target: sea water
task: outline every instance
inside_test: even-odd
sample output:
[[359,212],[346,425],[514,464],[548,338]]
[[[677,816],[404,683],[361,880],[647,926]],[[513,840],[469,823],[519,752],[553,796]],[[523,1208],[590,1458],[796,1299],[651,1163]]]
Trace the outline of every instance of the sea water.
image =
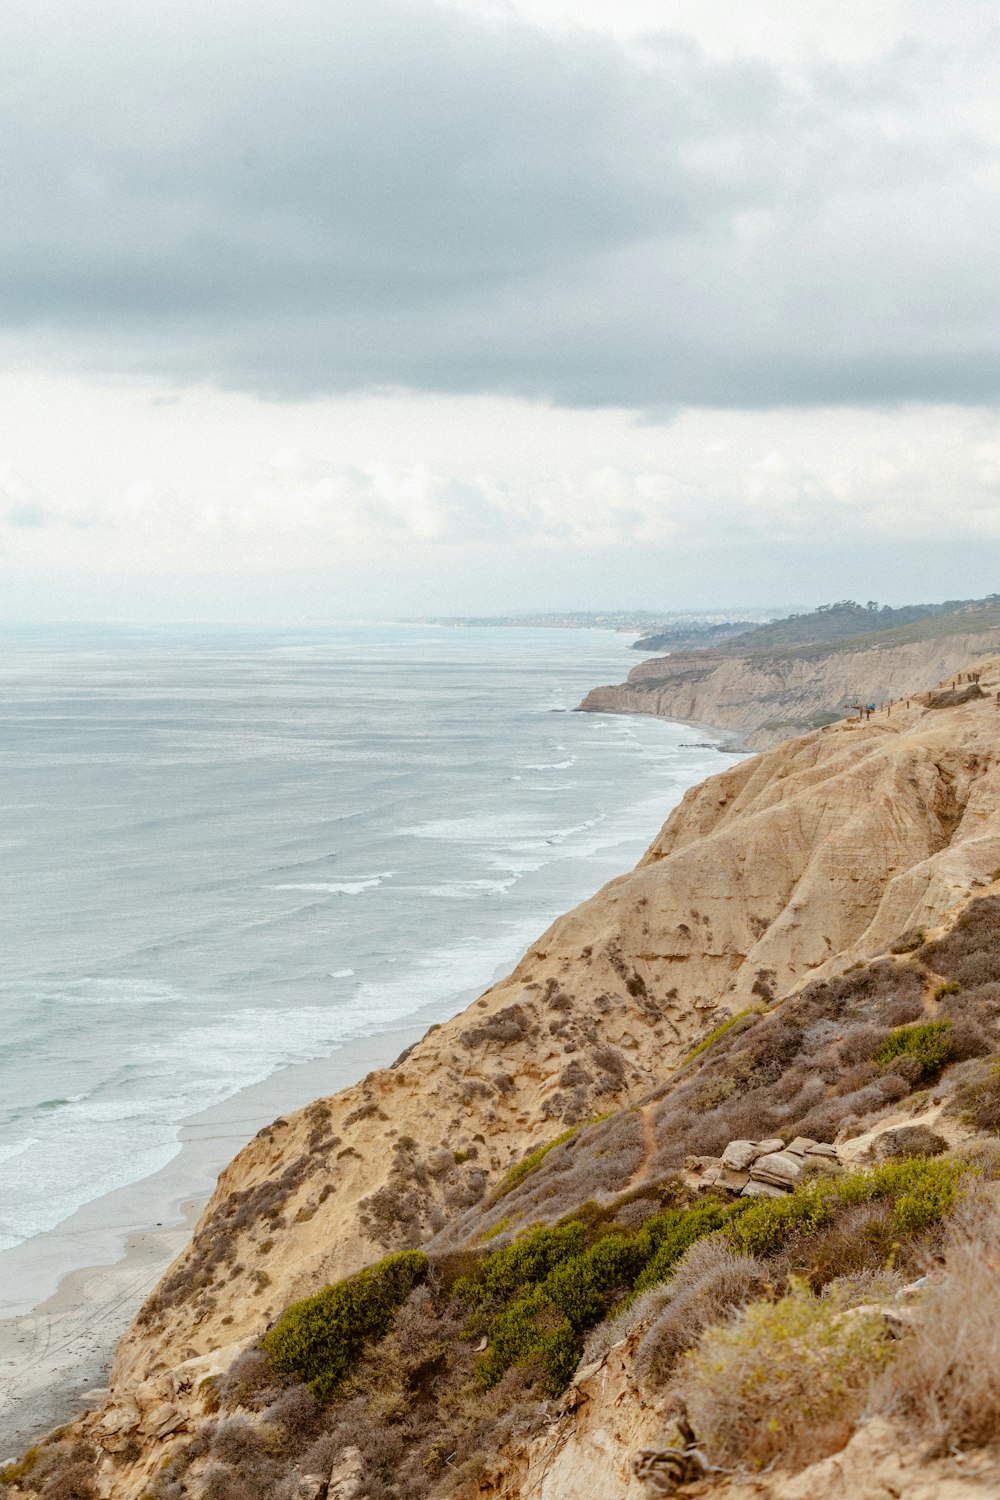
[[0,1001],[0,1256],[59,1225],[83,1205],[159,1171],[176,1155],[182,1121],[291,1063],[323,1056],[434,1007],[443,1019],[471,987],[482,988],[561,912],[634,863],[685,789],[725,763],[690,728],[650,719],[572,713],[591,685],[621,678],[634,660],[628,638],[604,631],[368,626],[261,633],[227,630],[6,632],[0,640],[0,899],[4,925]]

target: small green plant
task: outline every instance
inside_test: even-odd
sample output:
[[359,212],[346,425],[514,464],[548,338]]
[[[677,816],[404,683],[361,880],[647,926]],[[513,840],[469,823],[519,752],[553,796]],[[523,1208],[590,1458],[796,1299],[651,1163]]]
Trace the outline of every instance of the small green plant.
[[919,1065],[922,1077],[930,1076],[940,1071],[948,1059],[950,1047],[949,1038],[951,1023],[948,1019],[895,1028],[873,1054],[873,1060],[883,1068],[888,1067],[896,1058],[903,1057],[914,1058]]
[[752,1007],[728,1018],[718,1026],[687,1055],[680,1066],[686,1067],[732,1029],[738,1027],[741,1031],[754,1023],[764,1011],[762,1007]]
[[470,1158],[471,1152],[460,1150],[453,1152],[453,1158],[456,1165],[464,1165]]
[[934,1000],[939,1002],[942,998],[958,994],[961,990],[961,986],[959,982],[953,980],[942,983],[934,990]]
[[816,1179],[781,1198],[764,1198],[752,1200],[744,1212],[726,1225],[726,1236],[733,1250],[741,1254],[765,1258],[775,1253],[792,1234],[797,1232],[810,1233],[824,1226],[830,1219],[830,1196],[829,1185],[826,1179]]
[[330,1398],[367,1342],[384,1337],[391,1327],[399,1306],[427,1273],[428,1257],[418,1250],[396,1254],[363,1271],[287,1308],[261,1343],[276,1370],[295,1375],[308,1384],[314,1396],[321,1401]]
[[595,1123],[587,1120],[571,1127],[550,1142],[538,1148],[510,1169],[501,1181],[496,1191],[496,1196],[501,1197],[517,1186],[533,1171],[537,1168],[549,1152],[569,1139],[586,1124]]

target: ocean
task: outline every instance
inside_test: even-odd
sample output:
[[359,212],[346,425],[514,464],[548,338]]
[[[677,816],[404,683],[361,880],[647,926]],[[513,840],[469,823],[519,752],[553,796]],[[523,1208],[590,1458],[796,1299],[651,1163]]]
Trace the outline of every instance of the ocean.
[[[590,686],[620,679],[635,660],[628,637],[595,631],[366,625],[310,630],[7,630],[0,639],[0,896],[5,926],[0,991],[0,1317],[23,1312],[44,1289],[25,1281],[26,1248],[98,1200],[162,1173],[179,1153],[183,1122],[282,1069],[372,1038],[414,1017],[443,1018],[513,963],[552,919],[635,862],[686,788],[726,764],[691,728],[657,720],[571,713]],[[45,1273],[51,1280],[74,1263],[69,1239],[64,1257],[47,1255]]]

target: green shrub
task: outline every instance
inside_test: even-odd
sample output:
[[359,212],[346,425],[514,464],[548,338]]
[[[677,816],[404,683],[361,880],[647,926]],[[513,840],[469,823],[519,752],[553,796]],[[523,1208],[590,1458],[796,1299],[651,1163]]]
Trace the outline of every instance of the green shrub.
[[727,1018],[696,1046],[683,1061],[680,1067],[685,1067],[702,1054],[723,1036],[737,1026],[741,1031],[756,1021],[763,1012],[761,1008],[753,1007]]
[[585,1121],[572,1126],[550,1142],[538,1148],[510,1169],[500,1183],[496,1191],[496,1197],[503,1196],[521,1183],[541,1162],[549,1152],[569,1139],[585,1124],[595,1123],[595,1121]]
[[546,1389],[555,1396],[567,1385],[583,1349],[582,1335],[633,1294],[664,1279],[693,1242],[719,1228],[743,1207],[712,1199],[688,1209],[669,1209],[646,1220],[639,1229],[607,1232],[599,1219],[588,1225],[578,1219],[549,1228],[538,1227],[482,1261],[476,1271],[456,1284],[456,1293],[473,1311],[466,1335],[487,1334],[488,1348],[476,1365],[476,1378],[485,1389],[494,1386],[511,1366],[535,1364],[540,1369]]
[[696,1350],[684,1358],[681,1387],[691,1421],[713,1463],[761,1469],[778,1459],[792,1468],[825,1456],[843,1445],[860,1413],[874,1372],[889,1356],[889,1339],[884,1323],[879,1315],[848,1315],[836,1298],[815,1298],[802,1283],[794,1282],[791,1293],[777,1302],[754,1302],[735,1323],[718,1325],[705,1332]]
[[896,1232],[905,1236],[917,1234],[945,1217],[955,1203],[962,1179],[976,1170],[966,1162],[914,1157],[905,1160],[885,1163],[868,1171],[858,1171],[834,1182],[832,1187],[840,1203],[855,1204],[882,1198],[891,1198],[894,1202],[893,1221]]
[[934,997],[935,1001],[939,1001],[945,997],[959,994],[961,991],[961,984],[953,980],[942,983],[934,989]]
[[429,1263],[426,1255],[416,1250],[389,1256],[376,1265],[289,1307],[261,1342],[276,1370],[300,1377],[319,1400],[329,1399],[367,1342],[385,1337],[392,1325],[398,1307],[426,1275]]
[[873,1054],[874,1061],[882,1067],[887,1067],[898,1057],[914,1058],[920,1066],[921,1076],[926,1077],[939,1072],[949,1058],[949,1034],[952,1023],[948,1020],[942,1020],[895,1028]]
[[646,1222],[639,1234],[645,1234],[652,1251],[635,1283],[635,1291],[640,1292],[665,1280],[676,1264],[692,1244],[745,1212],[743,1204],[728,1205],[718,1200],[710,1199],[685,1210],[669,1211]]
[[535,1285],[543,1281],[552,1269],[562,1261],[580,1252],[584,1246],[584,1227],[578,1220],[550,1227],[537,1227],[520,1236],[509,1246],[494,1252],[483,1260],[472,1275],[462,1277],[455,1285],[455,1294],[471,1308],[514,1295],[526,1285]]
[[830,1219],[829,1184],[826,1179],[817,1179],[781,1198],[761,1198],[752,1200],[744,1212],[726,1225],[726,1236],[733,1250],[740,1254],[765,1258],[777,1252],[788,1238],[797,1231],[810,1233],[824,1226]]

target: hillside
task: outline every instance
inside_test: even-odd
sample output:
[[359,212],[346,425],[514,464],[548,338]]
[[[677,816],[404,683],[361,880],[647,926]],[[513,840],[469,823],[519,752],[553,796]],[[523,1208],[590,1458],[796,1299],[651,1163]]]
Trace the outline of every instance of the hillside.
[[[822,606],[813,611],[766,622],[748,629],[729,622],[715,628],[717,639],[697,643],[711,646],[721,641],[739,652],[765,650],[809,644],[831,643],[856,637],[878,634],[943,613],[949,613],[978,601],[952,601],[937,605],[913,605],[895,609],[872,602],[864,606],[849,600]],[[655,651],[680,649],[669,631],[661,631],[634,642],[634,649]]]
[[[993,599],[941,606],[940,611],[862,634],[855,629],[860,617],[872,618],[861,606],[840,606],[764,626],[710,650],[680,652],[642,662],[631,670],[624,685],[594,688],[579,706],[582,711],[650,714],[735,731],[741,744],[757,750],[842,718],[854,703],[890,704],[922,691],[927,683],[951,676],[1000,648],[1000,601]],[[849,634],[826,640],[814,640],[817,618],[827,616]],[[781,647],[774,640],[783,633],[800,637],[797,643]]]
[[[994,694],[1000,686],[1000,658],[979,661],[984,696],[815,731],[729,768],[688,793],[635,869],[553,924],[509,976],[386,1069],[263,1130],[224,1172],[191,1240],[120,1343],[108,1401],[1,1478],[9,1497],[122,1500],[378,1500],[484,1496],[587,1500],[669,1492],[654,1485],[681,1461],[667,1449],[683,1401],[724,1492],[785,1496],[892,1493],[904,1466],[907,1494],[950,1494],[949,1445],[967,1453],[963,1494],[977,1494],[979,1455],[995,1437],[994,1365],[955,1323],[970,1297],[989,1323],[997,1291],[974,1278],[1000,1240],[988,1185],[996,1164],[1000,919],[1000,787]],[[775,1318],[793,1327],[820,1389],[835,1359],[828,1405],[809,1419],[807,1453],[797,1446],[775,1368],[767,1410],[712,1401],[739,1381],[706,1382],[681,1352],[696,1344],[708,1362],[742,1357],[721,1331],[743,1306],[765,1348]],[[937,1249],[960,1296],[928,1303],[938,1321],[923,1342],[918,1318],[885,1343],[886,1307]],[[943,1328],[978,1395],[932,1406],[914,1373]],[[721,1159],[766,1137],[772,1186]],[[858,1428],[872,1372],[885,1367],[869,1425]],[[760,1462],[769,1472],[748,1491],[728,1471]]]

